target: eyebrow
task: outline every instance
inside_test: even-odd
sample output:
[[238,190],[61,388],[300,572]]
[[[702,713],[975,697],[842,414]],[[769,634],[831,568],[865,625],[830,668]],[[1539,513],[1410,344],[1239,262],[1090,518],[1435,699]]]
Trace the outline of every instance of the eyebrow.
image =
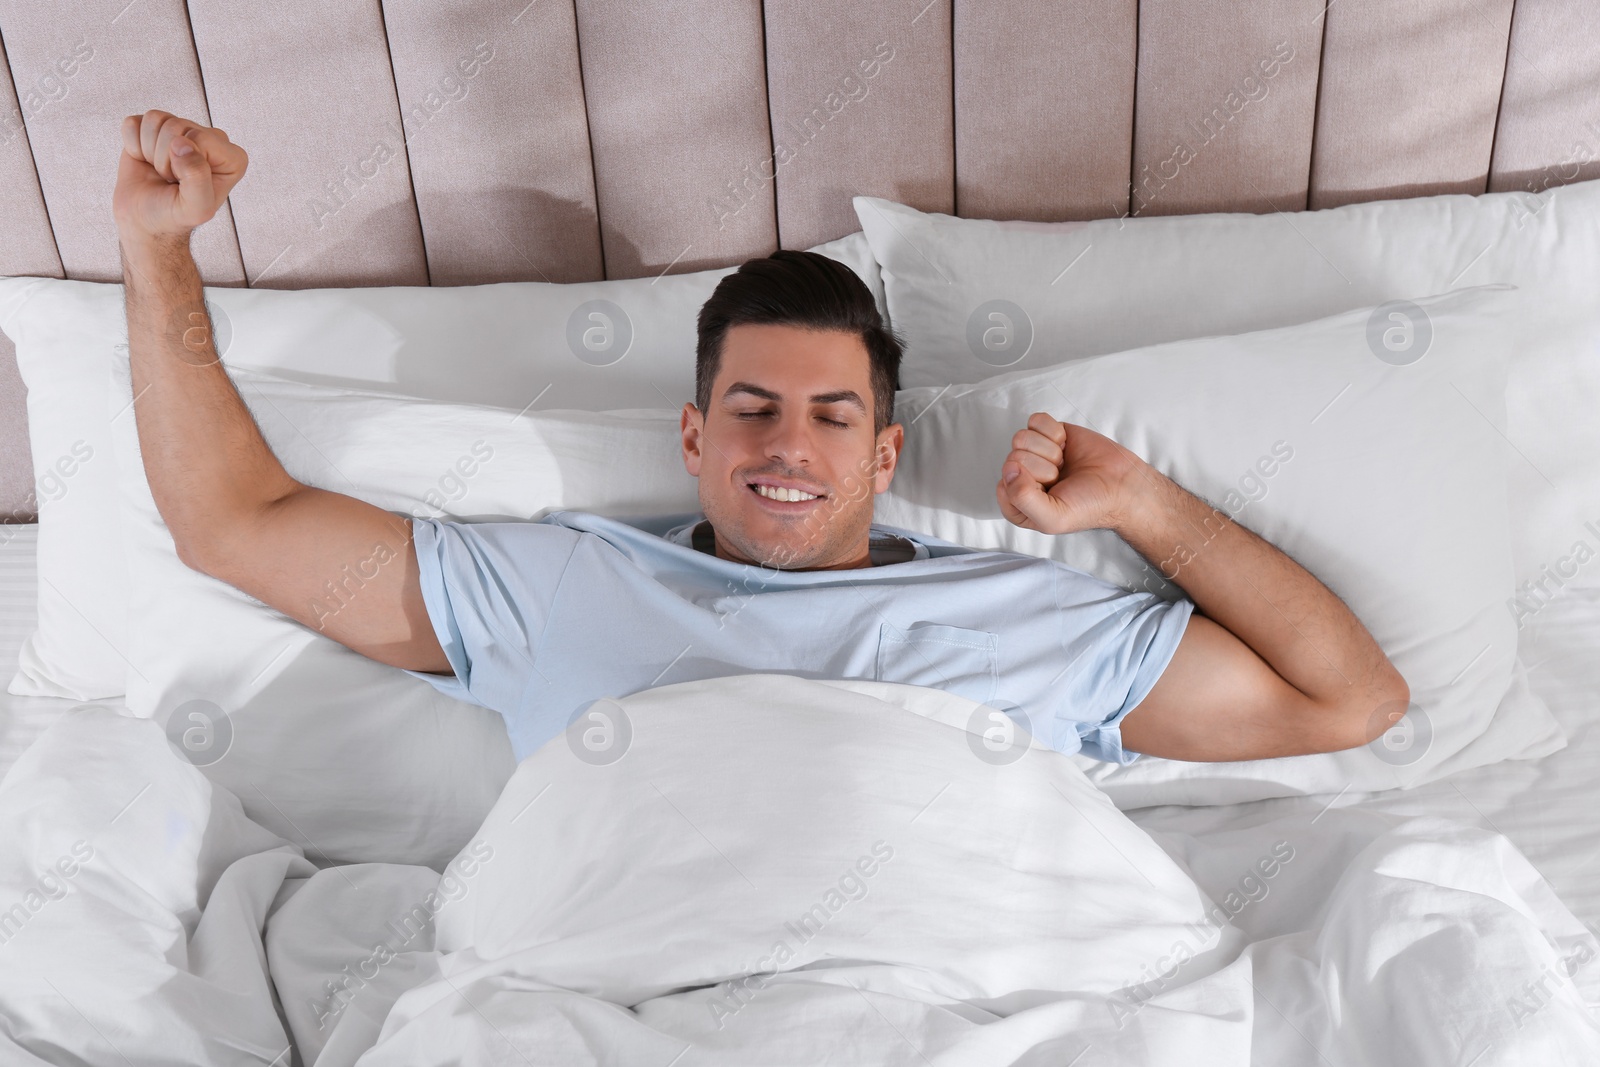
[[[864,416],[867,412],[867,408],[859,394],[852,390],[838,390],[829,392],[813,394],[809,399],[812,404],[848,403],[854,405]],[[773,391],[746,381],[735,381],[725,391],[722,398],[726,400],[737,393],[746,394],[772,401],[782,401],[782,395]]]

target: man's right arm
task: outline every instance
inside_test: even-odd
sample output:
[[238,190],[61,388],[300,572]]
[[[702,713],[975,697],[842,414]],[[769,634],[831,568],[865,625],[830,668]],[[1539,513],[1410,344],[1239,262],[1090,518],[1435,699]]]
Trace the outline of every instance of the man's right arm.
[[[449,674],[451,669],[426,613],[408,519],[357,499],[303,484],[290,476],[272,453],[221,364],[214,346],[200,278],[188,245],[191,230],[212,217],[245,170],[246,156],[223,133],[156,110],[126,119],[115,206],[124,270],[131,378],[138,435],[151,494],[185,565],[219,578],[371,659],[408,669]],[[363,575],[359,590],[341,586],[348,568]],[[173,144],[196,147],[197,152],[173,154]]]

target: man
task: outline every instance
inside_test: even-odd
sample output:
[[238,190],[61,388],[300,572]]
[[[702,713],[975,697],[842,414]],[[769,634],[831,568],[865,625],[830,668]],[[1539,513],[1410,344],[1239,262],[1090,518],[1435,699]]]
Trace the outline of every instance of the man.
[[682,680],[761,671],[932,684],[1021,712],[1052,747],[1125,763],[1141,753],[1186,760],[1251,759],[1349,748],[1372,741],[1405,709],[1410,691],[1374,640],[1336,596],[1286,556],[1176,485],[1126,448],[1097,433],[1036,412],[1013,438],[995,487],[1001,512],[1014,524],[1053,535],[1108,527],[1175,580],[1191,599],[1172,602],[1122,589],[1051,561],[1004,552],[982,552],[871,523],[873,496],[889,488],[905,434],[891,419],[901,349],[862,283],[845,267],[813,253],[777,252],[726,277],[700,313],[696,400],[681,412],[683,462],[698,481],[702,514],[628,523],[564,511],[537,522],[467,524],[409,518],[291,479],[271,453],[219,362],[203,319],[202,287],[187,243],[246,172],[247,155],[222,132],[155,110],[127,118],[114,206],[123,253],[135,412],[150,488],[183,561],[314,627],[324,583],[353,559],[388,561],[321,631],[351,648],[502,713],[519,759],[562,730],[588,702]]

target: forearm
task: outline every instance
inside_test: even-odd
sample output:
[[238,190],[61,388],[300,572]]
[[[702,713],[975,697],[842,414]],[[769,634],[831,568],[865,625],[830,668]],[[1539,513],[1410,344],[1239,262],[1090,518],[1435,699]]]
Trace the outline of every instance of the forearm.
[[1289,683],[1312,700],[1328,707],[1377,706],[1405,683],[1366,628],[1326,586],[1282,552],[1146,464],[1124,518],[1114,527],[1121,537],[1188,594],[1200,612],[1235,635]]
[[157,507],[185,559],[204,559],[220,549],[236,525],[298,487],[270,450],[217,356],[198,271],[185,237],[123,239],[122,250],[134,414],[147,479]]

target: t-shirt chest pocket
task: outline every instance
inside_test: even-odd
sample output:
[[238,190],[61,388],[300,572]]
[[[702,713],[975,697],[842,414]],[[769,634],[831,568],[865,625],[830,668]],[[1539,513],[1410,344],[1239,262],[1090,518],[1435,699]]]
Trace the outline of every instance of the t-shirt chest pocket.
[[886,622],[881,624],[875,677],[881,681],[922,685],[947,691],[984,703],[994,699],[997,680],[997,657],[998,635],[991,632],[928,622],[915,623],[903,629]]

